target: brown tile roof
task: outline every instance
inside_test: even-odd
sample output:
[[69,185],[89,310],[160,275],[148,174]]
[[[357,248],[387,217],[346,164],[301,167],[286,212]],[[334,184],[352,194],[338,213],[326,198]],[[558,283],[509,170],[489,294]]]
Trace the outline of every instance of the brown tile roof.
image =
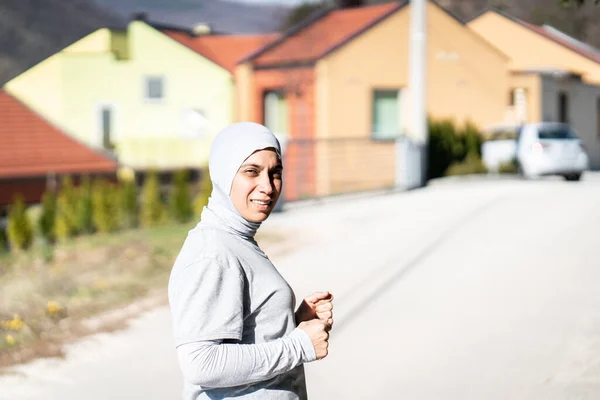
[[589,51],[584,48],[573,41],[569,41],[559,36],[552,33],[543,27],[522,21],[517,21],[522,25],[547,38],[579,54],[580,55],[600,64],[600,56]]
[[0,178],[11,178],[33,176],[45,176],[48,172],[63,173],[106,173],[115,172],[117,168],[117,163],[109,158],[96,152],[68,136],[4,91],[0,89]]
[[272,45],[268,45],[261,51],[248,58],[248,60],[259,66],[305,63],[310,63],[320,59],[370,28],[404,6],[407,2],[390,2],[392,3],[330,11],[297,31],[291,33]]
[[172,30],[163,30],[165,34],[231,72],[233,72],[238,61],[255,50],[274,40],[279,36],[278,34],[258,35],[217,35],[193,36],[184,32]]

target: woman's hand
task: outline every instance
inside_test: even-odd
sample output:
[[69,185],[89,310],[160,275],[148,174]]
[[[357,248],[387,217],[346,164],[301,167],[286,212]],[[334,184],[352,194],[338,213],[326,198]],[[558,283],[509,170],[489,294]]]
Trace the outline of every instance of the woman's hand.
[[325,321],[318,319],[312,319],[312,320],[301,322],[298,327],[308,334],[315,350],[316,358],[318,360],[325,358],[328,354],[328,342],[330,325]]
[[333,323],[333,295],[328,292],[315,292],[304,299],[295,314],[296,323],[299,324],[305,321],[309,321],[314,319],[318,319],[324,321],[331,327]]

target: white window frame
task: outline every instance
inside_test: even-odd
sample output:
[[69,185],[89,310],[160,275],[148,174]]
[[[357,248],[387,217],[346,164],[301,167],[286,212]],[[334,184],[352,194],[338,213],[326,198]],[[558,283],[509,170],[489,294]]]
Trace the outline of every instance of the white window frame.
[[[142,80],[144,101],[150,103],[161,103],[165,101],[166,95],[166,76],[159,74],[153,74],[145,75]],[[160,79],[162,85],[161,90],[161,98],[155,98],[149,97],[149,84],[151,79]]]
[[[371,140],[380,141],[385,141],[394,140],[401,136],[402,128],[402,114],[404,110],[402,104],[402,88],[371,88],[370,110],[371,116],[370,123],[371,137],[370,135]],[[373,124],[375,116],[374,113],[374,105],[376,92],[396,92],[396,110],[398,118],[397,123],[395,136],[391,137],[380,137],[376,136],[376,133],[373,128]]]

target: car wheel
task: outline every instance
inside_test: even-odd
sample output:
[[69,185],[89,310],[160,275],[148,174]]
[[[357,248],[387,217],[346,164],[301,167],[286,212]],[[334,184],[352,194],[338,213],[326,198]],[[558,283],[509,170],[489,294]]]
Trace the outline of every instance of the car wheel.
[[579,181],[581,177],[581,174],[579,173],[572,173],[574,174],[569,174],[564,176],[564,178],[568,181]]

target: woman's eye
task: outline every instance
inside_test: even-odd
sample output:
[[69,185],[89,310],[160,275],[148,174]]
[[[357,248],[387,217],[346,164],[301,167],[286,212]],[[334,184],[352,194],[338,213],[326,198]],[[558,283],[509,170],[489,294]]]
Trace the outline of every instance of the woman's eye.
[[253,176],[258,174],[258,171],[253,169],[248,169],[250,170],[246,170],[245,172],[250,175],[254,175]]

